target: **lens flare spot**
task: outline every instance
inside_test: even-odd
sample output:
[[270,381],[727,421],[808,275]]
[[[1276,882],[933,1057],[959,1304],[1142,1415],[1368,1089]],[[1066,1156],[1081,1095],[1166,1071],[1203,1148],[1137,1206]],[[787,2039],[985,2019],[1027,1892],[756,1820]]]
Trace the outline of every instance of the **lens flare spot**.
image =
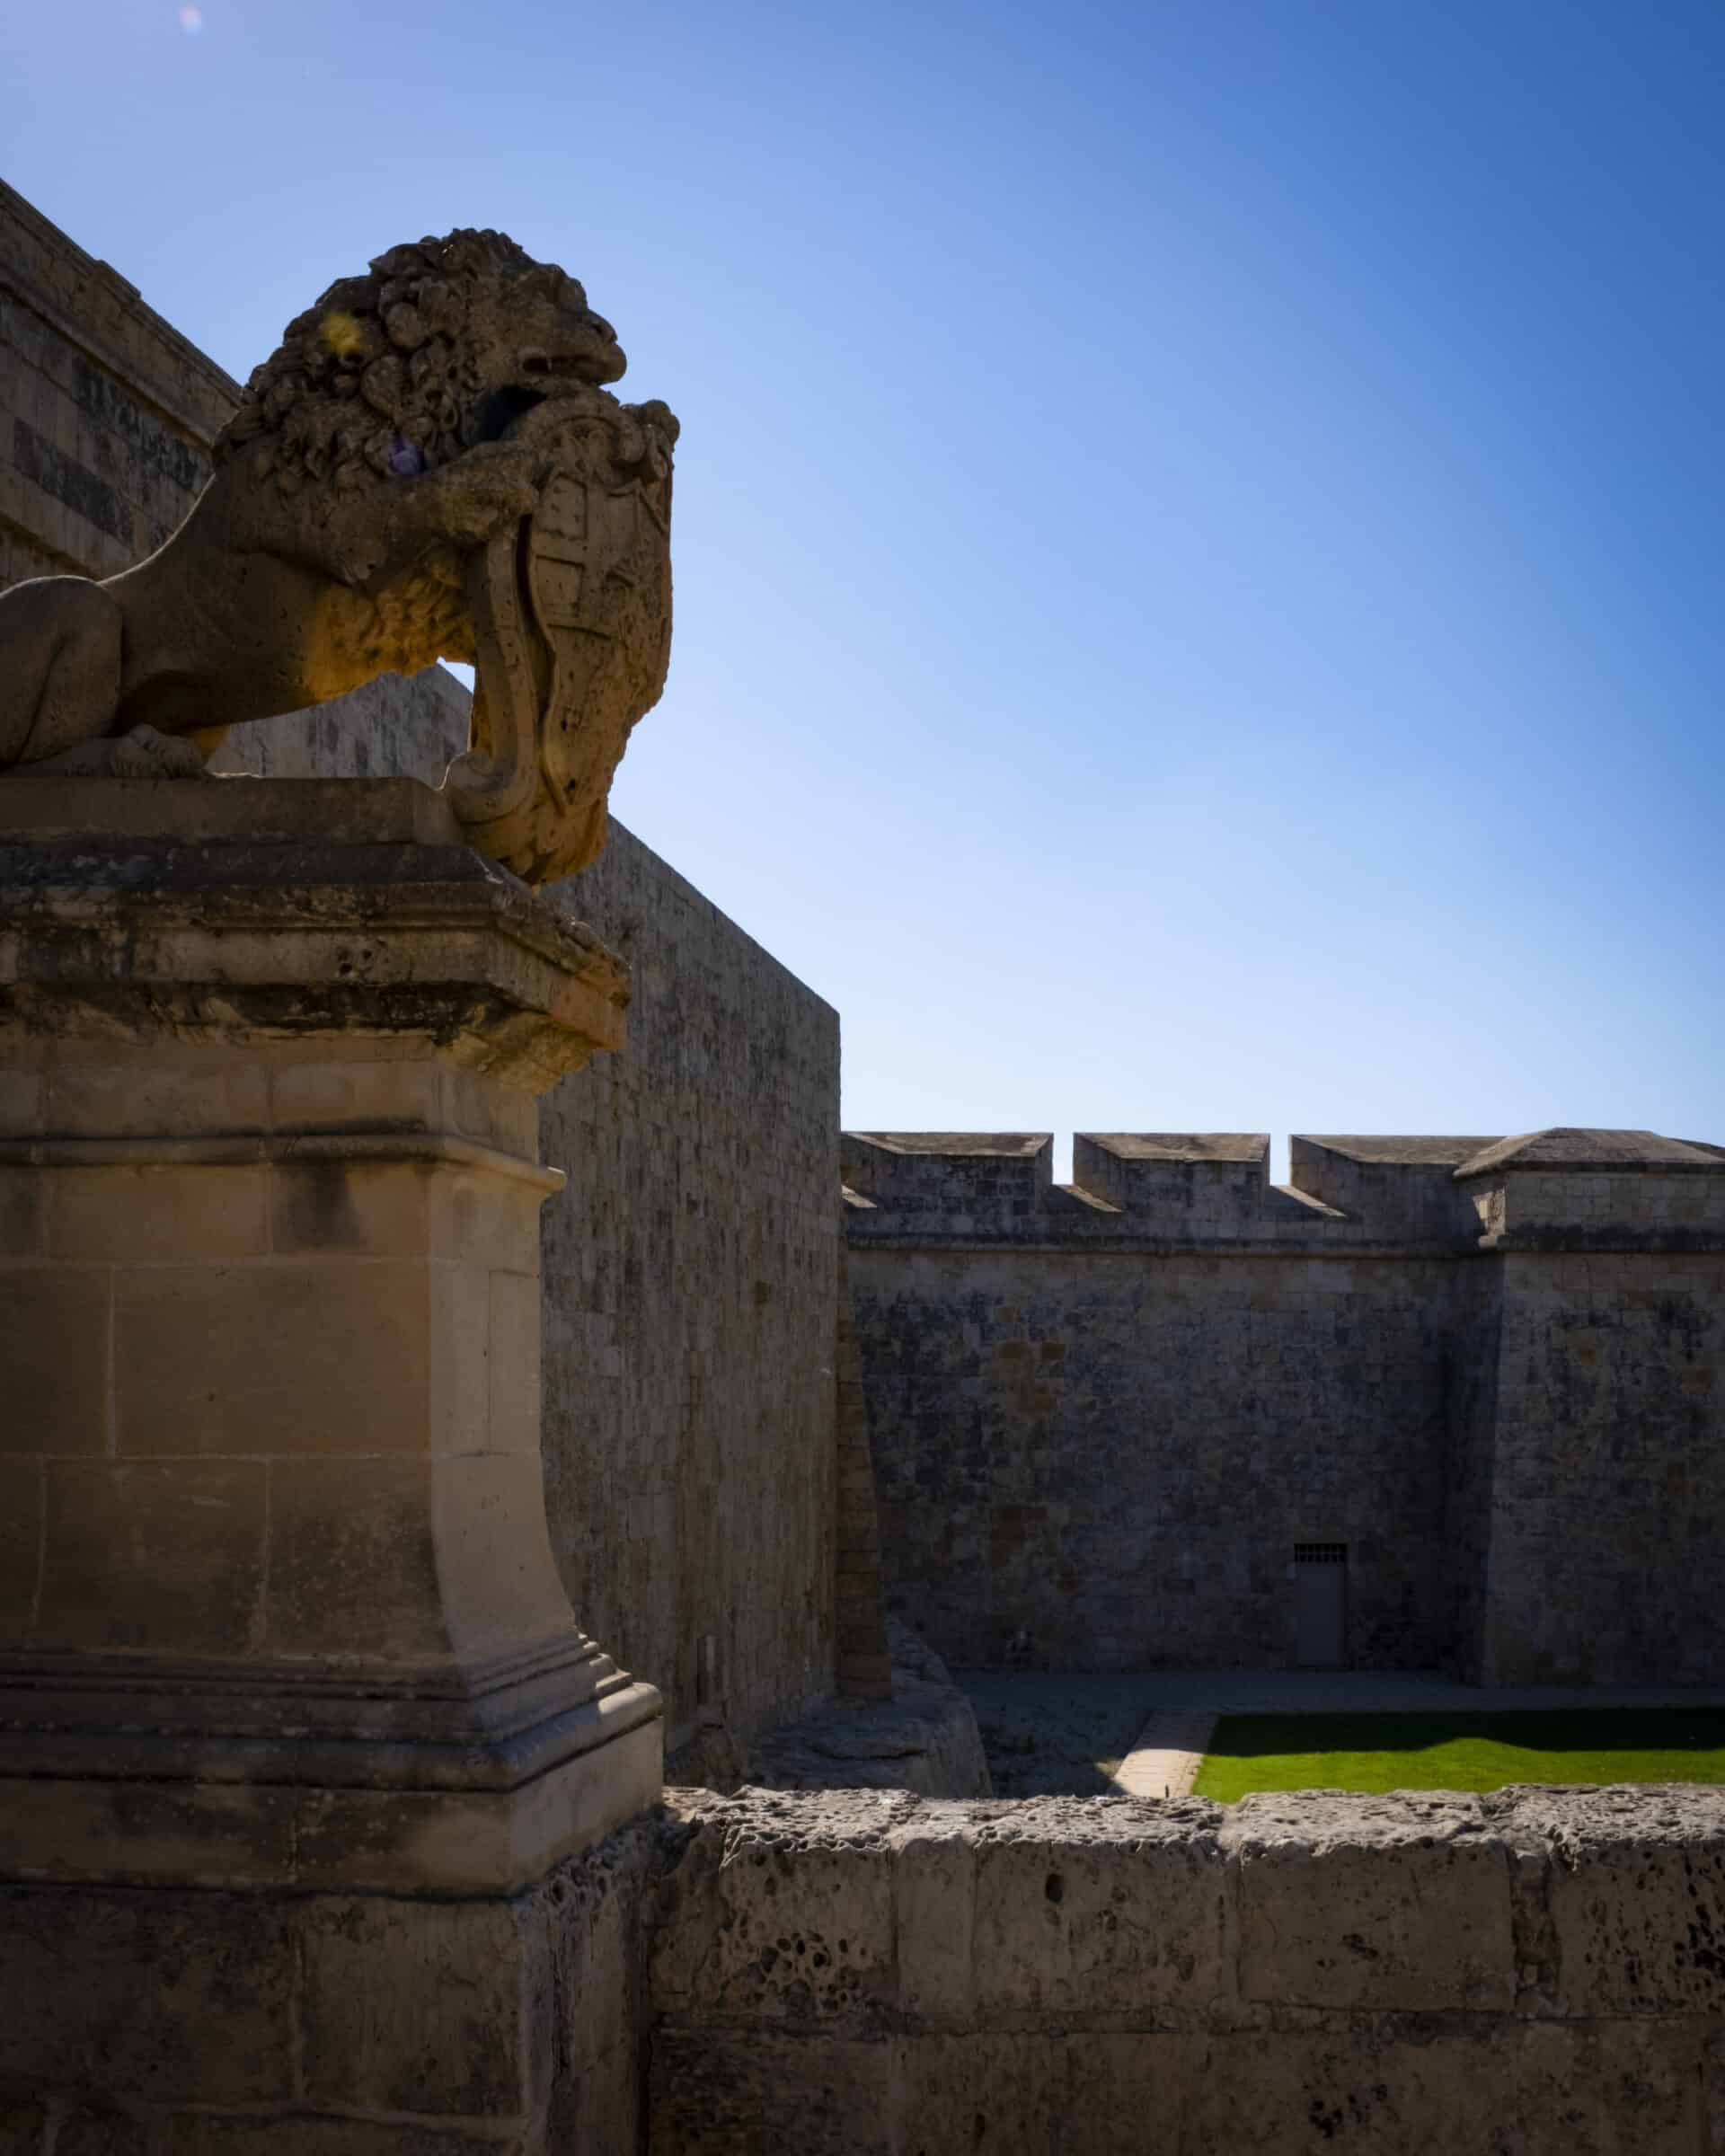
[[204,18],[201,9],[194,4],[183,4],[178,8],[177,18],[183,33],[190,35],[199,35],[204,28]]
[[364,334],[357,316],[345,310],[333,310],[323,317],[319,326],[319,335],[325,349],[335,358],[350,358],[363,349]]

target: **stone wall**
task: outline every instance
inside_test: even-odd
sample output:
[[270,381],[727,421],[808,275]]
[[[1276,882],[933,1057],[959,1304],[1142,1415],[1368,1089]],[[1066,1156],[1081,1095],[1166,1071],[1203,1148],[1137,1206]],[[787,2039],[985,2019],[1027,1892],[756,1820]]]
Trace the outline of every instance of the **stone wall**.
[[667,1695],[668,1749],[687,1743],[700,1719],[722,1720],[743,1740],[833,1689],[838,1029],[837,1015],[638,840],[615,824],[604,855],[552,895],[628,961],[632,977],[629,1048],[557,1089],[544,1103],[544,1157],[569,1172],[569,1190],[545,1212],[545,1462],[553,1542],[577,1613],[628,1667],[650,1675]]
[[1707,1603],[1725,1555],[1725,1153],[1649,1133],[1559,1131],[1531,1138],[1294,1139],[1292,1186],[1268,1183],[1266,1139],[1252,1135],[1078,1137],[1074,1186],[1054,1186],[1041,1135],[848,1134],[843,1145],[851,1279],[877,1471],[888,1602],[959,1666],[1282,1666],[1298,1658],[1297,1546],[1345,1547],[1344,1661],[1363,1668],[1453,1665],[1484,1683],[1719,1681],[1725,1645]]
[[1515,1252],[1503,1257],[1493,1480],[1477,1662],[1485,1683],[1513,1683],[1576,1681],[1635,1683],[1655,1671],[1667,1682],[1715,1682],[1721,1666],[1719,1593],[1725,1538],[1725,1256],[1594,1251],[1580,1257]]
[[1110,2148],[1200,2156],[1357,2147],[1411,2156],[1491,2156],[1562,2150],[1565,2156],[1725,2156],[1725,1796],[1711,1789],[1522,1789],[1491,1796],[1252,1797],[1235,1807],[1117,1799],[936,1804],[905,1796],[746,1796],[688,1802],[673,1830],[655,1937],[649,2144],[653,2156],[1089,2156]]
[[239,392],[229,377],[142,302],[137,290],[108,265],[85,255],[12,190],[0,183],[0,586],[27,576],[55,573],[113,574],[155,549],[180,522],[208,477],[208,447]]
[[1446,1359],[1455,1269],[1437,1260],[1128,1255],[1084,1251],[885,1252],[857,1247],[851,1266],[865,1349],[890,1605],[961,1666],[996,1666],[1011,1653],[1045,1667],[1102,1669],[1280,1664],[1293,1657],[1287,1568],[1296,1542],[1347,1542],[1351,1653],[1362,1666],[1420,1666],[1438,1660],[1445,1637],[1439,1543],[1428,1524],[1442,1513]]

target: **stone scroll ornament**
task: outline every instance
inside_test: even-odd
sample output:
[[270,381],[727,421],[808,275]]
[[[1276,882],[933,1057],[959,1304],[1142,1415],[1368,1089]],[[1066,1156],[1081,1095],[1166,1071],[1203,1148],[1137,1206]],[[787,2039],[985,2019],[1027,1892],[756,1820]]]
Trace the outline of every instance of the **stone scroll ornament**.
[[476,846],[535,884],[579,870],[604,844],[607,789],[632,725],[659,697],[668,665],[672,605],[668,536],[675,420],[664,403],[624,404],[607,391],[626,366],[612,326],[589,308],[581,285],[495,232],[464,230],[391,250],[360,277],[341,279],[288,326],[279,350],[256,371],[215,446],[215,476],[176,533],[138,566],[101,582],[74,576],[35,579],[0,594],[0,770],[147,776],[198,775],[229,725],[304,710],[387,672],[413,673],[444,657],[474,665],[477,679],[471,746],[447,773],[445,794]]

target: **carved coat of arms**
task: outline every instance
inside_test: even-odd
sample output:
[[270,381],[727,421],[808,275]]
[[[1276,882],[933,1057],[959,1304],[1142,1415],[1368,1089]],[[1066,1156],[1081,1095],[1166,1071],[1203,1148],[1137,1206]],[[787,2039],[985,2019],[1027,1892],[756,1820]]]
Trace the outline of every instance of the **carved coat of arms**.
[[627,406],[597,390],[574,411],[568,398],[518,422],[510,438],[530,443],[544,462],[535,510],[472,556],[467,585],[478,658],[473,747],[449,769],[445,790],[478,845],[535,884],[584,868],[604,845],[608,785],[633,723],[659,696],[668,659],[671,621],[669,525],[674,420],[662,405]]

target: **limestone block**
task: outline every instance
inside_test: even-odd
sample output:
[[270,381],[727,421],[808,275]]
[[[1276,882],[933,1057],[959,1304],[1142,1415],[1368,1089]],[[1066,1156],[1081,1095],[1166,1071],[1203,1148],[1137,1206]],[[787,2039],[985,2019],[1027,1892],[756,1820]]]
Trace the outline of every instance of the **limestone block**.
[[34,2102],[11,2103],[0,2099],[0,2156],[40,2156],[44,2147],[48,2114],[44,2106]]
[[1493,1803],[1500,1833],[1520,1843],[1550,1848],[1544,1895],[1556,1963],[1545,1984],[1554,2011],[1573,2015],[1725,2014],[1725,1791],[1700,1786],[1651,1789],[1547,1789],[1530,1788],[1500,1792]]
[[1709,2031],[1704,2022],[1673,2020],[1665,2022],[1602,2021],[1582,2028],[1533,2023],[1518,2039],[1504,2033],[1515,2060],[1514,2112],[1528,2146],[1553,2145],[1580,2156],[1683,2156],[1698,2145],[1718,2151],[1720,2144],[1704,2137],[1703,2054]]
[[[922,2035],[900,2038],[893,2046],[894,2156],[949,2156],[959,2150],[978,2156],[1048,2156],[1073,2143],[1062,2133],[1076,2122],[1070,2081],[1078,2076],[1087,2088],[1086,2038],[1026,2031],[1008,2035]],[[1084,2147],[1139,2146],[1138,2143],[1111,2143],[1100,2136],[1084,2104]]]
[[108,1139],[136,1135],[200,1138],[252,1132],[267,1127],[269,1118],[269,1072],[258,1063],[168,1054],[158,1060],[93,1056],[56,1062],[44,1074],[45,1098],[40,1122],[31,1129],[67,1137],[86,1136]]
[[47,1230],[47,1191],[42,1175],[27,1166],[0,1166],[0,1260],[37,1259],[43,1254]]
[[310,1459],[271,1475],[269,1573],[260,1642],[271,1655],[341,1655],[363,1637],[369,1651],[389,1661],[456,1652],[473,1658],[560,1631],[568,1617],[541,1526],[536,1459],[520,1453],[438,1458]]
[[33,1776],[8,1781],[0,1807],[0,1876],[20,1880],[153,1886],[194,1878],[210,1888],[235,1888],[290,1879],[304,1869],[298,1834],[312,1799],[291,1787],[208,1781],[199,1784]]
[[6,1267],[0,1298],[0,1368],[5,1372],[5,1392],[0,1402],[0,1454],[95,1454],[106,1450],[108,1432],[111,1309],[111,1281],[106,1268]]
[[656,1823],[643,1820],[624,1828],[548,1881],[542,1893],[557,2003],[556,2040],[560,2063],[546,2116],[545,2139],[548,2151],[637,2151],[641,2143],[641,2096],[649,2033],[644,1980],[648,1942],[644,1912],[657,1843]]
[[274,1479],[270,1522],[270,1562],[261,1642],[274,1655],[339,1655],[357,1639],[365,1638],[371,1651],[392,1659],[436,1655],[448,1645],[438,1595],[437,1548],[429,1530],[430,1462],[411,1456],[332,1460],[308,1459]]
[[223,2116],[204,2113],[176,2116],[165,2123],[164,2144],[175,2156],[537,2156],[537,2144],[522,2136],[500,2140],[491,2134],[407,2120],[386,2122],[297,2111],[288,2117]]
[[431,1248],[432,1188],[439,1174],[430,1161],[381,1162],[334,1157],[300,1161],[291,1156],[276,1163],[269,1178],[269,1249],[279,1257],[376,1258],[424,1256]]
[[158,1895],[15,1886],[0,1889],[0,2087],[100,2090],[109,2099],[153,2099],[188,2104],[261,2103],[292,2098],[295,2085],[292,2018],[293,1947],[285,1908],[253,1896],[215,1892]]
[[0,1648],[22,1644],[29,1630],[38,1587],[44,1502],[44,1468],[36,1459],[0,1456]]
[[707,1815],[697,1801],[686,1815],[691,1829],[661,1889],[667,1915],[657,1935],[651,1973],[655,2007],[663,2013],[740,2013],[767,2024],[819,2023],[834,2034],[872,2025],[892,2004],[896,1976],[893,1826],[913,1800],[876,1792],[827,1793],[817,1800],[748,1789],[732,1801],[721,1828],[704,1824]]
[[891,1832],[899,2006],[906,2014],[936,2021],[969,2022],[975,2009],[976,1853],[974,1844],[974,1815],[969,1805],[924,1804],[919,1806],[909,1822]]
[[67,2114],[58,2124],[51,2145],[56,2156],[155,2156],[159,2142],[156,2123],[146,2114],[94,2107],[79,2108]]
[[977,1809],[974,1964],[978,2014],[1004,2011],[1203,2013],[1233,1996],[1236,1924],[1232,1883],[1223,1860],[1222,1808],[1197,1799],[1167,1804],[1138,1799],[1040,1798]]
[[241,1259],[263,1256],[270,1247],[267,1170],[259,1167],[165,1165],[94,1167],[65,1171],[50,1177],[47,1229],[49,1254],[56,1260],[111,1262],[118,1256],[146,1257],[154,1261]]
[[1250,1796],[1234,1807],[1221,1841],[1239,1876],[1242,1984],[1244,1998],[1322,2007],[1430,2010],[1502,2010],[1514,1996],[1515,1956],[1511,1928],[1509,1849],[1476,1798],[1441,1792],[1370,1798],[1316,1793]]
[[888,2042],[729,2031],[686,2031],[666,2025],[653,2034],[650,2063],[648,2156],[768,2156],[768,2152],[796,2152],[796,2156],[896,2156],[891,2109],[893,2053]]
[[40,1129],[45,1082],[40,1071],[26,1069],[0,1069],[0,1136],[28,1135]]
[[[123,1266],[115,1268],[115,1384],[119,1450],[130,1456],[186,1453],[359,1454],[426,1450],[431,1434],[430,1305],[423,1268],[405,1259],[343,1268],[339,1292],[332,1292],[332,1259],[295,1263]],[[184,1384],[184,1374],[194,1367],[200,1375],[195,1390]]]
[[1487,2136],[1503,2123],[1507,2089],[1502,2060],[1489,2037],[1462,2048],[1446,2045],[1439,2063],[1398,2041],[1396,2033],[1348,2028],[1329,2036],[1285,2031],[1222,2035],[1192,2046],[1181,2107],[1181,2156],[1236,2156],[1245,2148],[1281,2156],[1355,2143],[1364,2149],[1393,2149],[1398,2156],[1482,2156],[1493,2144]]
[[158,1462],[52,1461],[48,1464],[42,1585],[32,1645],[55,1650],[146,1648],[178,1655],[196,1655],[214,1643],[245,1641],[256,1621],[264,1581],[268,1472],[262,1462],[181,1459]]
[[544,2102],[549,2087],[552,2004],[548,1957],[536,1900],[527,1895],[513,1901],[399,1902],[381,1897],[316,1897],[305,1904],[296,1928],[303,1975],[298,2008],[305,2092],[315,2102],[382,2111],[525,2120]]
[[[1199,2063],[1208,2055],[1206,2039],[1183,2034],[1085,2032],[1073,2039],[1069,2062],[1067,2136],[1056,2142],[1061,2156],[1065,2156],[1076,2133],[1097,2147],[1133,2152],[1133,2156],[1172,2156],[1186,2150],[1186,2116],[1191,2083]],[[1255,2134],[1242,2147],[1258,2145]]]

